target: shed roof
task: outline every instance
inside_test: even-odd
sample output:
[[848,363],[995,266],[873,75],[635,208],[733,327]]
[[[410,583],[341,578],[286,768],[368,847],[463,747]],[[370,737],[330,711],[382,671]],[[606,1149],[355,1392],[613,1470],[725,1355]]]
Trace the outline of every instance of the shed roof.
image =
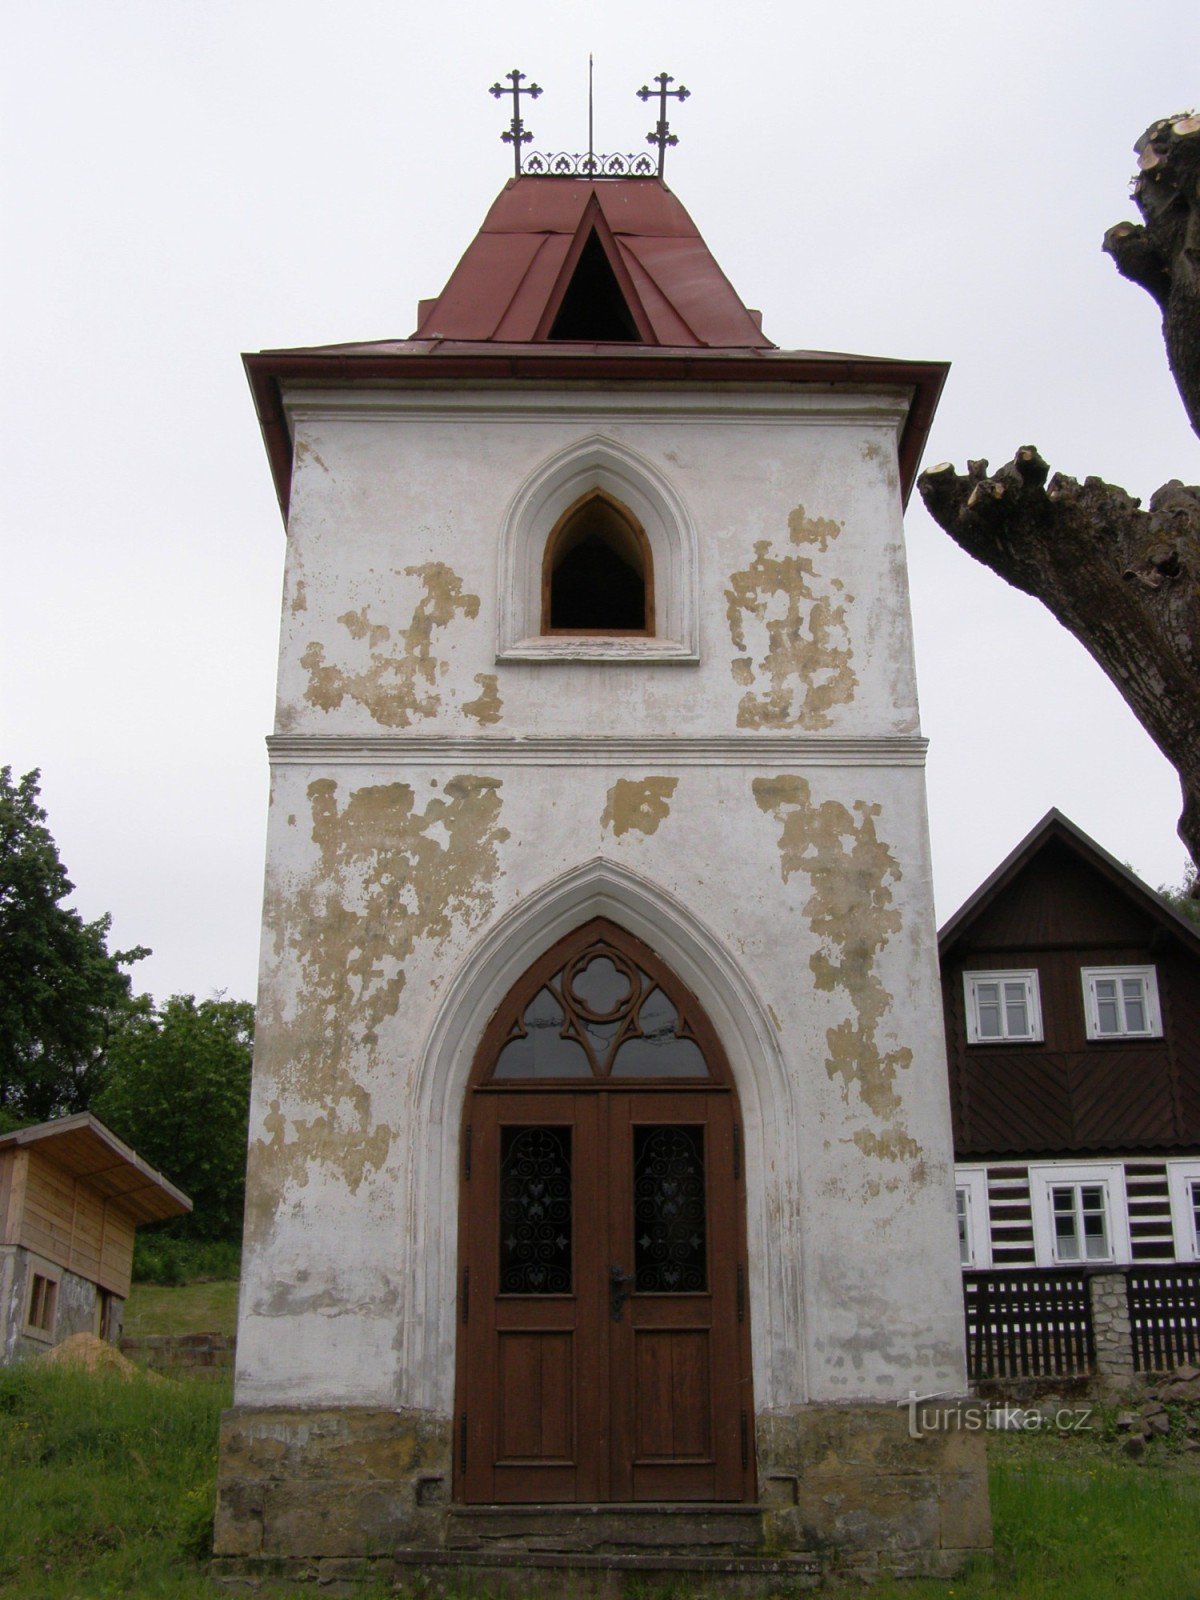
[[1053,843],[1059,843],[1092,868],[1180,940],[1184,946],[1200,957],[1200,929],[1172,908],[1132,872],[1056,808],[1052,808],[939,930],[939,953],[943,960],[1032,860]]
[[35,1147],[59,1167],[88,1184],[104,1198],[119,1204],[136,1223],[150,1223],[191,1212],[192,1200],[147,1163],[88,1111],[0,1134],[0,1150]]

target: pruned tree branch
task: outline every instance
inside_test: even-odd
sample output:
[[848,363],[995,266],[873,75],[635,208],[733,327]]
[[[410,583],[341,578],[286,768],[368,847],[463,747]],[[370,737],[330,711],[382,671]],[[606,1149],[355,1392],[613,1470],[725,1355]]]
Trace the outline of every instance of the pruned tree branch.
[[1083,482],[1050,471],[1034,446],[1026,446],[991,476],[986,461],[972,461],[962,476],[946,463],[922,473],[917,483],[929,513],[962,548],[1020,589],[1039,598],[1091,653],[1180,775],[1185,803],[1178,833],[1200,867],[1200,489],[1172,480],[1154,493],[1147,509],[1121,488],[1091,476]]
[[1144,225],[1122,222],[1109,229],[1102,245],[1124,277],[1144,287],[1160,307],[1169,364],[1194,431],[1200,435],[1200,116],[1191,113],[1155,122],[1136,143],[1139,169],[1131,190]]

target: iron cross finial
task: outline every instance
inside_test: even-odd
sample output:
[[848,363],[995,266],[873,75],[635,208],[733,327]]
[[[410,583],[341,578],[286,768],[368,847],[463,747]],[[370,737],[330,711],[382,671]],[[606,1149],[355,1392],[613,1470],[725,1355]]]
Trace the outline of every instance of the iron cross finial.
[[536,100],[543,91],[535,82],[523,87],[524,74],[514,68],[507,76],[511,86],[507,89],[500,81],[494,84],[489,91],[497,100],[503,95],[511,93],[513,102],[513,113],[509,129],[500,135],[503,141],[512,143],[514,150],[515,177],[521,177],[521,147],[532,140],[532,134],[526,130],[520,115],[520,96],[524,94]]
[[[647,135],[647,142],[656,145],[658,150],[658,178],[663,178],[666,148],[678,144],[678,137],[670,132],[667,117],[667,99],[672,96],[681,102],[690,96],[690,91],[682,85],[676,89],[669,89],[668,85],[674,81],[673,77],[664,72],[657,75],[653,81],[659,85],[657,92],[660,103],[659,118],[655,130]],[[656,92],[645,85],[637,93],[637,97],[644,102],[649,100]]]

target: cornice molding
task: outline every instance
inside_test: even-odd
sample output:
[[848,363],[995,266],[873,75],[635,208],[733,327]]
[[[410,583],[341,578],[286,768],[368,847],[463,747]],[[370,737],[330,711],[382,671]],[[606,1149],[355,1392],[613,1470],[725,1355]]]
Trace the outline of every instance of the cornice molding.
[[815,767],[924,767],[928,741],[919,736],[889,735],[876,737],[780,736],[596,736],[546,735],[526,736],[413,734],[409,735],[277,735],[267,739],[271,765],[348,765],[514,767],[738,767],[757,770],[799,770]]
[[503,388],[430,389],[424,388],[376,390],[367,389],[287,388],[282,406],[292,421],[360,416],[374,420],[461,420],[464,415],[501,418],[504,422],[558,420],[593,422],[599,415],[615,420],[710,421],[725,424],[773,422],[794,425],[880,425],[898,432],[908,411],[907,392],[824,390],[767,391],[757,386],[744,391],[725,386],[698,394],[686,388],[627,391],[592,387],[581,394],[578,388],[528,390]]

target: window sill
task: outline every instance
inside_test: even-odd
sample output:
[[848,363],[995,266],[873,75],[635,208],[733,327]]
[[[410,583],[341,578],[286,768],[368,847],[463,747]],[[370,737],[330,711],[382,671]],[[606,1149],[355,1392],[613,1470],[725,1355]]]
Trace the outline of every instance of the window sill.
[[1118,1045],[1130,1043],[1143,1043],[1156,1040],[1162,1040],[1164,1036],[1160,1030],[1152,1032],[1132,1032],[1089,1035],[1086,1042],[1090,1045]]
[[596,661],[642,663],[699,664],[699,653],[679,642],[662,638],[572,635],[568,636],[536,636],[523,639],[497,652],[496,662],[577,662]]
[[1115,1256],[1104,1260],[1094,1259],[1083,1261],[1067,1261],[1055,1259],[1047,1267],[1038,1270],[1062,1270],[1087,1274],[1104,1273],[1128,1270],[1129,1262],[1118,1262]]
[[1002,1051],[1030,1046],[1044,1046],[1045,1040],[1041,1037],[1018,1037],[1009,1039],[966,1039],[967,1047],[972,1050],[983,1050],[988,1049]]

